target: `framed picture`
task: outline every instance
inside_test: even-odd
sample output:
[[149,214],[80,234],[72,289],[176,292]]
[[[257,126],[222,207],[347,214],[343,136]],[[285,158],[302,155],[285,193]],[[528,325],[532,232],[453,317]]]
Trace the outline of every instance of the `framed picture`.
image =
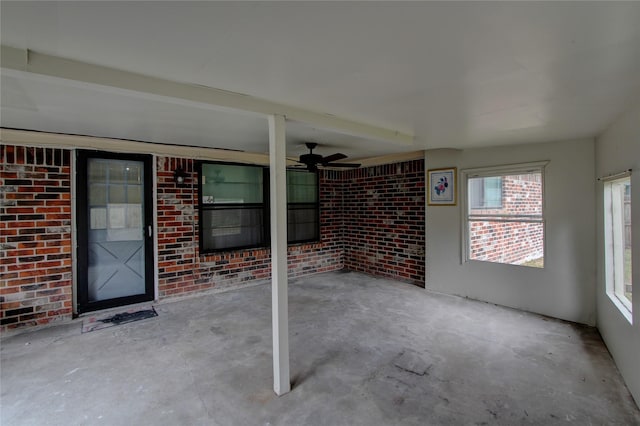
[[427,171],[428,197],[428,205],[455,206],[457,203],[457,168],[452,168],[432,169]]

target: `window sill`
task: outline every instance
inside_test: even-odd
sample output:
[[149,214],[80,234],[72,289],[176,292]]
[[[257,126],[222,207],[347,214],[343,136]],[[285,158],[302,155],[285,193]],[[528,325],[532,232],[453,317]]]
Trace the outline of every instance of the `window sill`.
[[[223,258],[226,256],[231,256],[246,252],[267,253],[271,252],[271,246],[257,246],[253,247],[246,247],[203,251],[198,254],[202,258],[210,258],[214,257]],[[287,251],[305,249],[316,249],[321,248],[323,244],[321,240],[311,240],[311,241],[287,243]]]
[[633,324],[633,318],[632,311],[629,310],[618,298],[615,294],[611,292],[607,292],[607,294],[609,298],[618,309],[620,312],[626,319],[629,323],[629,324]]

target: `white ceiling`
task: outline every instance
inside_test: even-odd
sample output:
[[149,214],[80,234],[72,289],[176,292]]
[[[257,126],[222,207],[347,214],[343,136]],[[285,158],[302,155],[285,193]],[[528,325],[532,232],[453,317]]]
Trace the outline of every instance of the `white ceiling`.
[[[404,146],[333,133],[295,122],[288,125],[288,152],[295,155],[303,153],[302,141],[311,140],[327,145],[319,153],[343,152],[355,158],[421,149],[449,147],[460,148],[597,136],[620,114],[640,99],[640,3],[584,2],[515,2],[511,3],[459,2],[320,2],[231,2],[1,2],[1,44],[176,81],[223,89],[416,135],[414,145]],[[268,139],[266,120],[260,116],[227,112],[85,84],[2,69],[2,126],[118,138],[266,152]]]

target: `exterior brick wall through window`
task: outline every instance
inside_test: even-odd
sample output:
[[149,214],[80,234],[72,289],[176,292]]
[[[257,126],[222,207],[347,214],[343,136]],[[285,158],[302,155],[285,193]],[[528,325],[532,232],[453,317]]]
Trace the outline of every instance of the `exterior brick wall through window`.
[[[499,184],[491,202],[484,203],[490,207],[483,207],[481,203],[469,201],[468,235],[468,259],[473,260],[542,267],[544,260],[544,225],[542,220],[543,206],[543,181],[541,173],[527,173],[525,174],[513,174],[490,178],[484,177],[470,178],[468,187],[470,200],[474,200],[474,193],[480,187],[475,180],[481,183],[488,179],[496,179]],[[493,186],[497,181],[492,181]]]

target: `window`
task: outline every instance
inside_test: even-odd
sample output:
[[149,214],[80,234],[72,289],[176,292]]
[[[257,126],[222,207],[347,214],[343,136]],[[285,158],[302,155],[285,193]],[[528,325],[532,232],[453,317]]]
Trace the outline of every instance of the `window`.
[[502,206],[502,177],[478,177],[469,179],[470,191],[469,190],[470,200],[470,206],[474,209],[500,209]]
[[628,313],[627,317],[631,322],[632,302],[631,229],[631,186],[630,175],[622,178],[608,181],[604,184],[605,251],[606,273],[607,292],[624,314]]
[[[200,195],[200,249],[202,253],[248,248],[269,246],[269,169],[261,166],[202,162],[199,169]],[[287,176],[288,226],[288,243],[295,243],[315,241],[319,240],[319,220],[318,179],[316,173],[288,170]]]
[[227,164],[202,163],[200,173],[201,196],[200,233],[201,248],[203,252],[221,250],[231,248],[240,248],[257,247],[265,245],[267,241],[264,229],[264,222],[268,223],[265,213],[265,196],[263,183],[265,179],[263,167]]
[[313,241],[319,240],[319,216],[318,187],[317,174],[304,171],[299,171],[287,170],[288,234],[288,243],[295,243]]
[[463,185],[466,192],[464,224],[465,234],[465,260],[473,260],[543,268],[544,264],[544,246],[543,171],[544,163],[537,163],[515,166],[467,170],[463,170]]

